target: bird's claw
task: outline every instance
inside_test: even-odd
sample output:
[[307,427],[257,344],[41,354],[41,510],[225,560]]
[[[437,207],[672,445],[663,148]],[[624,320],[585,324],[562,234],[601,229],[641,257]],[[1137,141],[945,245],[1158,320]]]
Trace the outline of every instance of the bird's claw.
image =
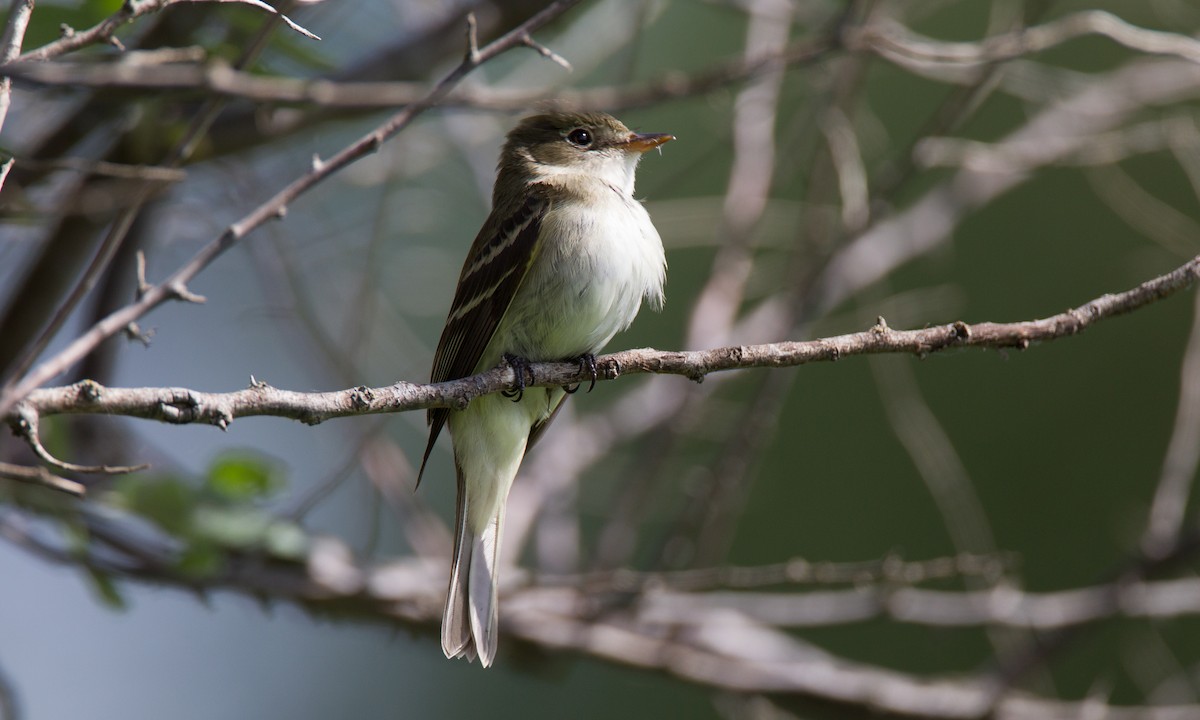
[[527,385],[525,380],[527,372],[532,373],[529,361],[523,357],[511,354],[504,354],[504,359],[509,365],[513,371],[514,375],[513,387],[509,390],[501,391],[502,396],[513,400],[513,402],[520,402],[523,398],[523,392]]
[[[594,389],[598,375],[595,356],[590,353],[585,353],[578,358],[579,366],[579,372],[590,375],[589,393]],[[564,386],[563,389],[568,394],[574,394],[580,387],[582,383],[578,383],[572,386]]]

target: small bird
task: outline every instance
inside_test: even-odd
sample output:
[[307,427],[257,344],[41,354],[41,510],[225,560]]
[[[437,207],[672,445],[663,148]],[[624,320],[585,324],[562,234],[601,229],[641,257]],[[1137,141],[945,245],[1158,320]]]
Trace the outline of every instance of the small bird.
[[442,646],[447,658],[478,657],[485,668],[494,661],[498,638],[497,577],[506,499],[525,453],[547,427],[571,388],[524,387],[529,361],[576,361],[595,378],[595,353],[635,319],[644,298],[656,309],[662,308],[666,265],[661,239],[642,204],[633,197],[636,169],[642,154],[675,138],[668,134],[636,134],[611,115],[595,112],[549,112],[524,118],[509,134],[500,156],[491,212],[469,250],[434,359],[431,381],[435,383],[470,376],[508,361],[517,378],[512,391],[479,397],[463,410],[431,409],[428,413],[430,432],[417,483],[442,428],[448,425],[453,444],[457,482],[456,539],[442,627]]

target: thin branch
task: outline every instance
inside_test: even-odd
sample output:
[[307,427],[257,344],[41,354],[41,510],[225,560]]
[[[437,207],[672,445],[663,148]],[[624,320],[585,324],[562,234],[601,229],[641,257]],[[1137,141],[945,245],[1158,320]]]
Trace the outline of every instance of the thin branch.
[[[1200,278],[1200,255],[1172,271],[1118,294],[1107,294],[1065,312],[1042,319],[1009,323],[955,323],[911,330],[891,330],[882,317],[871,330],[814,340],[730,347],[701,351],[628,350],[597,357],[597,370],[601,381],[641,373],[682,375],[698,382],[711,373],[739,369],[798,366],[815,362],[830,362],[857,355],[905,353],[920,357],[951,348],[1025,349],[1036,343],[1074,335],[1100,321],[1141,308],[1169,296]],[[137,417],[175,424],[205,423],[225,429],[237,417],[260,416],[288,417],[313,425],[331,418],[406,411],[439,407],[462,409],[475,397],[511,388],[515,379],[511,368],[506,363],[479,375],[437,384],[400,383],[372,389],[364,386],[331,392],[309,393],[281,390],[259,381],[247,389],[228,393],[208,393],[182,388],[106,388],[88,380],[68,386],[33,390],[17,407],[15,415],[3,416],[9,423],[19,421],[22,413],[53,414],[105,414]],[[577,363],[532,363],[526,386],[565,386],[586,380]]]
[[[1131,156],[1148,154],[1173,147],[1192,152],[1196,150],[1196,120],[1186,115],[1145,122],[1115,130],[1075,138],[1080,141],[1072,151],[1054,159],[1055,165],[1113,165]],[[914,159],[925,167],[962,167],[983,173],[1011,173],[1026,172],[1046,164],[1045,138],[1034,138],[997,144],[956,138],[928,137],[918,142],[914,150]],[[1191,129],[1189,146],[1181,141],[1187,128]]]
[[1116,617],[1163,620],[1200,614],[1200,578],[1177,579],[1108,584],[1033,594],[1008,585],[975,591],[948,591],[911,587],[889,588],[884,585],[864,586],[848,589],[783,593],[715,591],[706,593],[648,592],[641,600],[641,609],[647,622],[695,624],[719,610],[736,610],[739,614],[778,628],[823,627],[860,623],[882,618],[897,622],[941,628],[993,626],[1044,631],[1058,630]]
[[14,159],[10,157],[10,158],[0,164],[0,190],[2,190],[5,181],[14,163]]
[[[117,42],[115,34],[120,28],[139,17],[159,11],[168,6],[188,2],[235,2],[247,4],[267,11],[273,14],[280,14],[273,7],[260,0],[125,0],[118,11],[93,27],[81,31],[67,30],[61,38],[37,49],[20,55],[17,61],[44,61],[91,45]],[[297,25],[287,17],[280,15],[281,19],[294,30],[313,39],[319,39],[316,35]]]
[[978,172],[965,167],[900,213],[876,222],[836,252],[821,271],[819,280],[809,291],[804,305],[813,313],[829,310],[878,280],[902,264],[942,246],[965,215],[1028,179],[1032,171],[1076,152],[1096,134],[1120,125],[1128,116],[1146,107],[1193,100],[1200,92],[1200,76],[1193,65],[1179,61],[1146,61],[1132,63],[1100,78],[1044,110],[1002,140],[1002,144],[1038,142],[1043,154],[1019,172]]
[[1072,14],[1043,24],[987,38],[977,42],[944,42],[921,36],[896,22],[876,23],[859,29],[846,39],[849,47],[875,51],[901,64],[909,62],[977,65],[1008,60],[1044,51],[1073,39],[1089,35],[1100,35],[1133,50],[1150,55],[1174,56],[1200,64],[1200,41],[1179,33],[1150,30],[1133,25],[1110,13],[1098,10],[1089,10]]
[[968,472],[947,431],[922,394],[912,364],[892,362],[882,357],[871,357],[870,367],[889,424],[936,504],[955,549],[961,553],[994,553],[996,544],[985,510]]
[[1159,557],[1178,541],[1189,505],[1188,501],[1194,485],[1197,467],[1200,463],[1200,294],[1196,295],[1193,311],[1193,323],[1181,365],[1180,391],[1175,421],[1163,462],[1163,466],[1141,543],[1141,549],[1149,558]]
[[22,406],[17,418],[10,423],[14,433],[26,441],[38,458],[54,468],[68,472],[113,475],[134,473],[147,469],[150,465],[122,466],[113,466],[105,465],[89,466],[74,464],[57,459],[45,448],[40,439],[39,428],[40,419],[36,410],[29,406]]
[[[34,6],[34,0],[12,0],[10,8],[8,22],[0,39],[0,65],[7,64],[19,55]],[[3,127],[11,101],[11,78],[6,75],[0,78],[0,128]],[[0,187],[3,183],[3,178],[0,178]]]
[[[26,62],[23,57],[5,69],[15,78],[46,85],[103,88],[115,87],[148,90],[206,91],[262,103],[290,103],[337,108],[391,108],[421,101],[431,92],[427,84],[401,81],[353,82],[257,75],[232,68],[217,58],[204,63],[138,63]],[[448,94],[437,104],[448,107],[466,107],[503,111],[521,111],[536,103],[581,107],[603,107],[612,111],[641,107],[701,95],[790,67],[815,62],[837,47],[827,35],[818,35],[811,39],[795,42],[779,52],[758,54],[720,63],[693,74],[671,72],[647,83],[630,86],[608,86],[584,89],[463,87]]]
[[[892,670],[834,655],[738,610],[714,602],[720,595],[691,596],[648,590],[615,607],[603,607],[587,589],[542,584],[539,578],[511,572],[512,581],[504,587],[503,632],[546,649],[574,652],[633,667],[658,670],[712,688],[748,692],[768,692],[803,696],[910,717],[977,719],[994,707],[993,717],[1004,720],[1082,717],[1085,707],[1107,718],[1193,718],[1200,709],[1193,705],[1121,707],[1087,701],[1058,701],[1019,691],[996,698],[997,685],[984,675],[926,676]],[[223,590],[300,605],[309,611],[429,629],[440,620],[446,567],[442,559],[416,558],[375,566],[359,564],[339,540],[314,538],[306,563],[264,563],[256,556],[229,555],[218,571],[208,576],[185,575],[173,569],[171,542],[138,541],[132,546],[122,526],[84,514],[91,538],[105,547],[82,553],[31,531],[16,513],[0,513],[0,535],[53,563],[84,565],[107,575],[200,593]],[[1112,605],[1114,617],[1154,607],[1157,616],[1174,605],[1196,612],[1197,579],[1124,585],[1128,603]],[[981,609],[970,606],[981,599],[971,594],[934,594],[952,597],[953,609],[983,616],[1012,604],[1047,599],[1069,613],[1086,612],[1092,587],[1041,596],[1005,589],[999,591],[1002,601]],[[687,610],[679,615],[658,617],[669,606]],[[917,588],[900,588],[889,595],[894,599]]]
[[278,16],[281,21],[294,31],[312,40],[321,40],[320,37],[303,27],[297,24],[286,15],[280,12],[275,8],[262,0],[179,0],[185,2],[203,2],[236,3],[246,4],[264,10],[269,13]]
[[74,172],[84,175],[148,181],[159,183],[175,183],[184,181],[187,176],[186,171],[180,169],[155,165],[128,164],[115,162],[90,160],[83,158],[28,159],[21,157],[22,167],[35,170],[62,170]]
[[421,101],[408,106],[375,129],[343,149],[327,161],[315,160],[310,171],[294,180],[271,198],[231,225],[164,281],[148,288],[132,303],[115,311],[81,334],[65,348],[40,364],[0,394],[0,416],[6,415],[15,403],[35,388],[66,371],[106,339],[124,330],[148,312],[166,301],[188,298],[187,283],[225,251],[268,221],[283,217],[290,203],[335,173],[378,149],[386,141],[406,127],[418,116],[441,101],[469,72],[510,49],[523,45],[523,37],[544,25],[576,4],[580,0],[556,0],[515,29],[476,52],[471,52]]
[[573,68],[569,61],[560,55],[538,42],[529,35],[525,34],[522,39],[522,44],[532,49],[545,58],[550,60],[569,72],[573,72]]
[[749,589],[773,586],[814,586],[875,584],[894,587],[915,585],[935,580],[976,576],[993,585],[1000,579],[1013,563],[1013,559],[994,555],[962,554],[912,562],[894,554],[875,560],[853,562],[820,562],[798,557],[781,563],[749,566],[726,565],[671,571],[640,571],[624,568],[558,576],[539,576],[535,583],[538,587],[579,586],[591,593],[669,592],[688,593],[719,589]]
[[[93,289],[128,238],[145,205],[161,187],[158,181],[146,180],[135,185],[128,202],[111,224],[84,272],[77,280],[39,333],[18,356],[10,371],[12,379],[21,377],[42,354],[81,302]],[[170,167],[177,167],[190,157],[200,138],[205,135],[227,100],[218,96],[208,98],[192,116],[185,131],[167,155],[164,164]],[[247,67],[259,56],[271,37],[278,21],[289,22],[281,13],[274,13],[273,17],[262,24],[256,36],[241,53],[236,64],[239,69]],[[176,298],[188,302],[204,302],[181,286],[176,293]],[[139,264],[139,292],[144,284],[144,264]],[[271,8],[257,0],[252,3]]]
[[46,486],[73,495],[81,497],[86,493],[86,487],[80,483],[55,475],[42,467],[33,467],[0,462],[0,477],[21,482]]

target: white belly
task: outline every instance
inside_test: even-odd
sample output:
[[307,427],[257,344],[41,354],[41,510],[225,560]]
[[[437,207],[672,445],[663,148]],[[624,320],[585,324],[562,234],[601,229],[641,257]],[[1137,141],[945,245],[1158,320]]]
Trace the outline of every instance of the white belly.
[[505,352],[536,360],[564,360],[600,351],[606,343],[634,320],[644,297],[660,306],[666,265],[661,241],[642,205],[606,186],[599,198],[593,197],[586,213],[579,204],[561,204],[552,208],[543,223],[541,250],[480,363],[481,368],[494,366]]

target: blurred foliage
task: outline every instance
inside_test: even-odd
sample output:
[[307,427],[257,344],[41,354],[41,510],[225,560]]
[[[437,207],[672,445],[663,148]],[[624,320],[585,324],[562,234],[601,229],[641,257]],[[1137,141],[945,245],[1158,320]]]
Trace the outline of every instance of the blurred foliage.
[[260,553],[265,558],[284,561],[302,561],[307,550],[309,538],[299,525],[270,511],[264,504],[282,486],[279,471],[260,455],[237,453],[218,457],[198,483],[173,476],[129,475],[118,478],[107,497],[110,504],[145,518],[184,544],[176,568],[183,574],[199,578],[214,575],[222,569],[222,557],[227,553]]

